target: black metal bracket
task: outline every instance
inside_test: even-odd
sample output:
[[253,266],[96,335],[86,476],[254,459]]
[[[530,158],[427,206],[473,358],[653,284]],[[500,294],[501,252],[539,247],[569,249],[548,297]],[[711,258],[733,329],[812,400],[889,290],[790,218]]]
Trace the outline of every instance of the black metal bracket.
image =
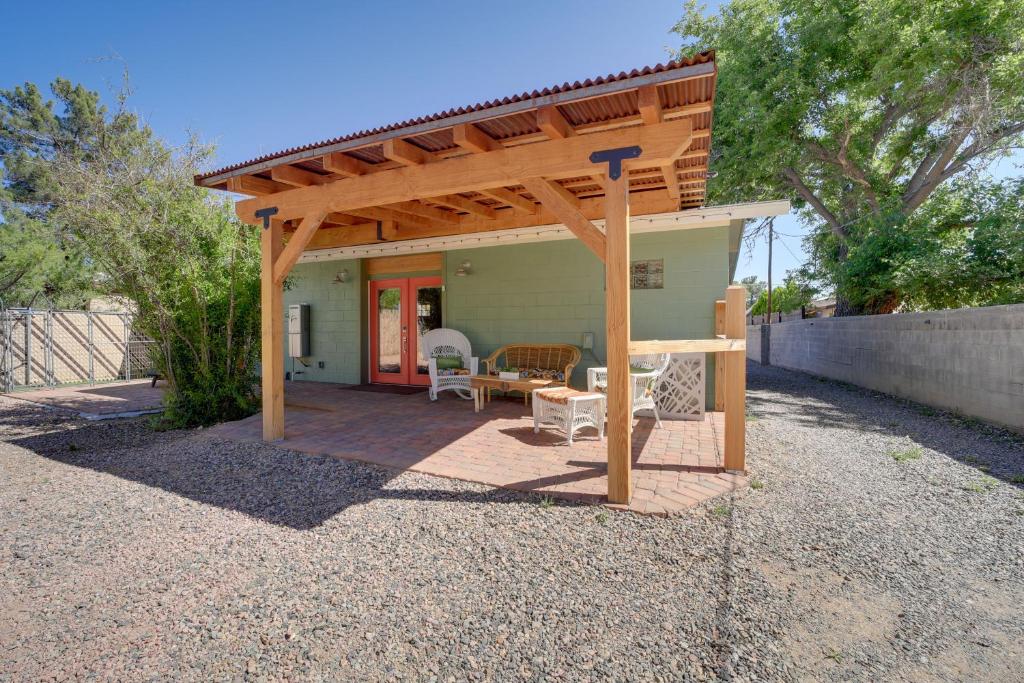
[[637,146],[625,147],[596,151],[591,154],[589,158],[592,163],[600,163],[607,162],[609,168],[608,175],[610,179],[615,180],[620,178],[622,171],[622,161],[628,159],[634,159],[640,157],[642,153],[641,147]]
[[266,208],[255,210],[255,217],[263,219],[263,229],[268,229],[270,226],[270,221],[272,216],[277,214],[279,211],[277,207],[268,207]]
[[377,241],[387,241],[383,234],[382,225],[382,221],[377,219],[376,224]]

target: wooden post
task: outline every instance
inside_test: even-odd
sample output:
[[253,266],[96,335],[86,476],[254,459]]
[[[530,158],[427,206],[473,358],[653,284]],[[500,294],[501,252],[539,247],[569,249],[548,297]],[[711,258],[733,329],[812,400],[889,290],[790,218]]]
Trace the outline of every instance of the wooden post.
[[271,219],[269,228],[262,228],[261,243],[261,322],[262,326],[261,369],[263,435],[264,441],[275,441],[284,439],[284,386],[283,283],[275,282],[274,273],[275,264],[283,248],[283,222]]
[[[725,393],[724,439],[725,443],[724,464],[726,470],[740,472],[745,471],[745,400],[746,378],[746,351],[726,352]],[[745,289],[738,285],[732,285],[726,289],[725,320],[725,334],[727,339],[745,339],[744,303],[745,299]]]
[[632,419],[630,377],[628,349],[630,341],[630,257],[629,234],[629,197],[628,174],[623,172],[618,179],[605,178],[606,198],[605,204],[606,218],[606,337],[608,374],[607,381],[607,409],[608,498],[611,503],[628,504],[631,499],[631,435]]
[[[715,388],[714,411],[721,412],[725,410],[725,375],[726,353],[719,352],[715,354]],[[725,309],[726,303],[724,299],[715,301],[715,328],[714,332],[716,337],[725,334]]]

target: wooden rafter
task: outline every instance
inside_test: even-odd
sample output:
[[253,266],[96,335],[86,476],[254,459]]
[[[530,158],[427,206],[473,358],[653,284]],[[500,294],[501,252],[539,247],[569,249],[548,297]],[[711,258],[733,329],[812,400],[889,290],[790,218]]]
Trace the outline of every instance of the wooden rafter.
[[325,170],[332,173],[346,177],[353,177],[361,175],[369,171],[369,165],[362,161],[341,153],[333,153],[325,155],[322,159],[322,163]]
[[[464,215],[458,225],[436,223],[425,227],[399,223],[395,231],[390,233],[385,229],[382,233],[383,239],[387,241],[499,232],[513,228],[533,227],[560,224],[562,220],[546,207],[536,204],[537,213],[529,216],[518,215],[503,210],[495,220],[479,219]],[[308,249],[322,249],[366,245],[378,242],[375,223],[360,223],[349,228],[321,228]],[[636,213],[643,214],[665,213],[677,210],[677,203],[663,190],[635,194],[631,197],[630,202]],[[579,211],[590,221],[605,218],[604,197],[579,199]],[[326,234],[321,240],[321,234],[330,232],[330,238]]]
[[550,138],[555,139],[563,139],[576,135],[576,131],[560,112],[556,106],[549,106],[538,109],[536,114],[538,127]]
[[383,208],[388,208],[408,214],[422,217],[437,222],[449,224],[458,224],[460,221],[460,216],[448,211],[427,206],[419,202],[413,201],[407,201],[389,205]]
[[472,124],[461,124],[453,127],[452,131],[455,144],[462,148],[475,153],[492,151],[502,148],[501,144]]
[[641,158],[624,161],[626,169],[659,166],[679,157],[688,147],[692,139],[690,120],[685,119],[649,126],[633,127],[538,143],[525,147],[515,147],[437,161],[430,164],[406,167],[339,180],[323,185],[291,189],[272,195],[243,200],[236,204],[236,213],[246,222],[257,224],[256,209],[276,206],[280,221],[302,217],[316,209],[346,213],[367,206],[380,206],[400,202],[517,185],[523,177],[570,178],[601,173],[602,169],[589,161],[589,155],[595,151],[637,145],[643,150]]
[[399,138],[394,138],[384,142],[382,146],[382,153],[386,158],[404,165],[411,166],[415,166],[427,163],[433,159],[432,155],[428,152],[408,142]]
[[494,209],[483,205],[477,202],[455,194],[432,197],[429,197],[428,200],[435,203],[482,217],[488,219],[494,219],[496,216]]
[[227,189],[232,192],[254,196],[260,196],[272,194],[290,189],[290,186],[270,180],[253,176],[236,176],[228,180],[227,185]]
[[416,227],[427,228],[434,224],[433,220],[419,215],[380,206],[366,207],[348,210],[350,213],[363,219],[377,221],[394,221],[403,223],[410,226]]
[[510,190],[503,188],[489,188],[487,189],[477,190],[480,194],[484,195],[510,206],[514,209],[527,214],[534,214],[538,211],[535,203]]
[[301,187],[320,184],[325,184],[331,182],[331,178],[292,166],[285,165],[271,169],[271,176],[274,181],[296,187]]
[[[649,85],[638,88],[638,106],[643,122],[648,125],[661,123],[664,119],[664,114],[656,85]],[[680,192],[679,188],[676,161],[672,160],[661,167],[661,172],[669,193],[676,199],[680,199]]]

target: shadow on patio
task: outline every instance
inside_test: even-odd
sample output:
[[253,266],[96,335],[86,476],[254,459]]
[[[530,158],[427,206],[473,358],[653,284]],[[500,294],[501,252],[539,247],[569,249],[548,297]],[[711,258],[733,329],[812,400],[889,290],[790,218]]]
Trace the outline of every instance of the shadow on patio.
[[[354,391],[342,384],[291,383],[286,387],[285,449],[362,461],[394,469],[415,471],[522,491],[594,503],[605,503],[607,488],[606,443],[598,440],[594,429],[580,431],[572,447],[565,446],[564,437],[547,427],[534,434],[531,410],[520,401],[495,399],[480,413],[474,413],[471,402],[445,395],[431,403],[424,394],[398,395]],[[638,418],[633,433],[634,498],[629,509],[656,515],[678,511],[745,484],[745,478],[723,473],[721,466],[722,414],[708,413],[702,421],[664,421],[664,429],[654,429],[653,419]],[[208,431],[209,436],[241,441],[260,441],[262,418],[258,415],[240,421],[220,425]]]

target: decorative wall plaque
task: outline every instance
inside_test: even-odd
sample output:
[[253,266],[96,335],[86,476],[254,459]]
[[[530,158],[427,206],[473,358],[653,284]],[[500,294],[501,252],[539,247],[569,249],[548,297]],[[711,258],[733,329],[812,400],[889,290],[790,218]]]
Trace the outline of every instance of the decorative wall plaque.
[[631,265],[631,289],[662,289],[664,285],[663,270],[663,259],[633,261]]

